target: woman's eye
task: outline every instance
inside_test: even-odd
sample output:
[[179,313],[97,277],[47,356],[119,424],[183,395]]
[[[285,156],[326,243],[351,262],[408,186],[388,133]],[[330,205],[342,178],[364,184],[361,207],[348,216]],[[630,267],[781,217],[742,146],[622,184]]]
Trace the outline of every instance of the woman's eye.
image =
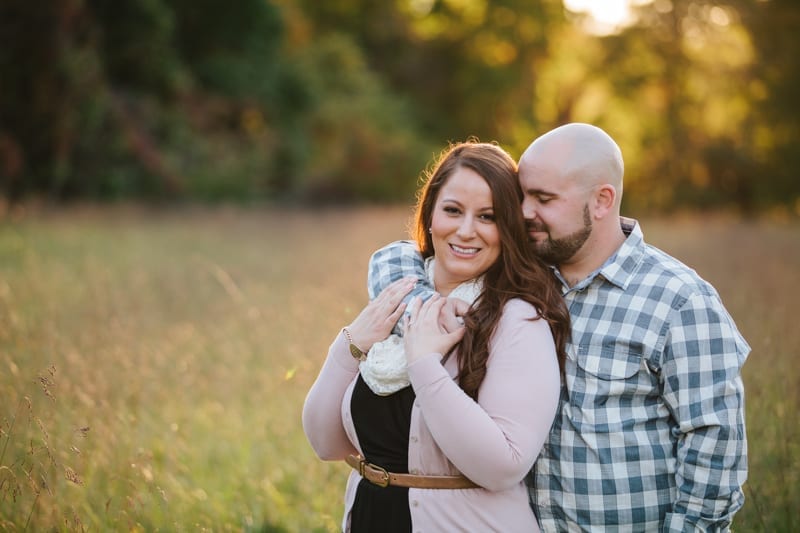
[[444,212],[450,214],[457,214],[459,213],[459,209],[455,207],[451,206],[445,206],[443,209]]
[[495,220],[495,215],[493,214],[487,214],[489,213],[480,215],[480,219],[489,222],[494,222]]

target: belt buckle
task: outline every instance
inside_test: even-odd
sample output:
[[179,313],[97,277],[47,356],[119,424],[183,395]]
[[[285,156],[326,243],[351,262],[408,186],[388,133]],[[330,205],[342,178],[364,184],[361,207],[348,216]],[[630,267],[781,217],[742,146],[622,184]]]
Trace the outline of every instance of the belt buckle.
[[[372,483],[383,488],[389,487],[390,482],[390,477],[388,471],[381,467],[362,460],[359,466],[360,474]],[[373,474],[377,473],[380,477],[377,481],[366,475],[366,470],[370,468],[370,473]]]

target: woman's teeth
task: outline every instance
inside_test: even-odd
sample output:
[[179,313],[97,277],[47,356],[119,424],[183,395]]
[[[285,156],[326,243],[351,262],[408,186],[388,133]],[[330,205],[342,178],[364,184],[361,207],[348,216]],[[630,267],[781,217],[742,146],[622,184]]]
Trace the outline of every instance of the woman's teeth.
[[476,254],[479,250],[476,248],[466,248],[460,247],[456,245],[451,244],[451,248],[458,253],[465,254]]

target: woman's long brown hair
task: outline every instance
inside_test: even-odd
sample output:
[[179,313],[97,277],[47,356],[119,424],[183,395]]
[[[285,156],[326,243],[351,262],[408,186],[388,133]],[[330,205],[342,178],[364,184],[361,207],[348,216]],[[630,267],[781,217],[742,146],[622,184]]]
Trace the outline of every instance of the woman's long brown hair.
[[529,242],[521,207],[523,197],[518,180],[517,165],[508,153],[495,144],[469,141],[453,145],[441,154],[431,171],[427,175],[427,180],[419,192],[414,225],[412,231],[424,258],[434,254],[432,237],[428,230],[431,225],[433,212],[439,192],[457,168],[464,167],[473,170],[485,180],[492,192],[493,210],[501,244],[500,256],[484,275],[483,290],[464,317],[466,332],[458,347],[458,378],[461,388],[477,402],[479,388],[485,376],[489,350],[489,342],[500,320],[505,304],[514,297],[532,304],[540,314],[532,319],[544,318],[548,323],[554,338],[560,372],[563,378],[567,342],[570,334],[570,317],[556,280],[549,268],[535,255]]

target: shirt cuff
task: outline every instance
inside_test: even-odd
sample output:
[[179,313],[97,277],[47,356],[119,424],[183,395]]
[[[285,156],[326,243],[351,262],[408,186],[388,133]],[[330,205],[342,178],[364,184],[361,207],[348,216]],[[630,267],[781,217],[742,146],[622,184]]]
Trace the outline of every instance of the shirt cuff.
[[667,533],[676,533],[709,531],[713,531],[719,533],[730,533],[730,523],[721,523],[701,525],[692,520],[687,519],[686,515],[674,513],[666,513],[663,525],[662,532]]

